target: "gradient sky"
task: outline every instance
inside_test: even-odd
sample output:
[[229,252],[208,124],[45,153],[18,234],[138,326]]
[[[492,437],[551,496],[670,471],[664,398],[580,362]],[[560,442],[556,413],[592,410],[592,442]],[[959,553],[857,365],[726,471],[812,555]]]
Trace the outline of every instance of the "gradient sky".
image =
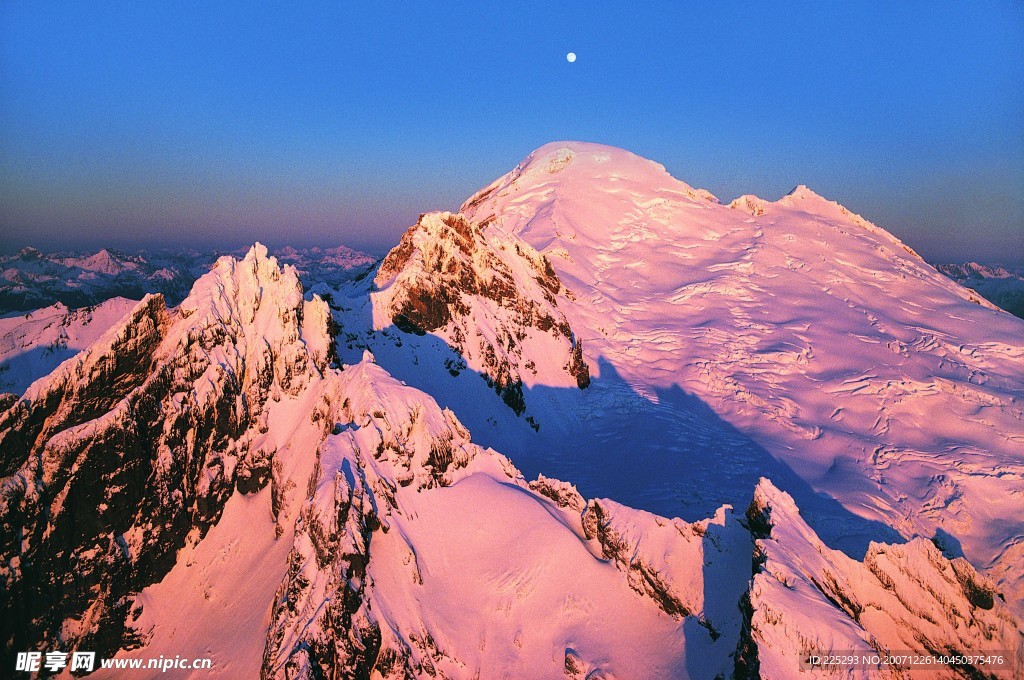
[[605,3],[592,1],[387,3],[45,2],[2,0],[0,4],[0,249],[190,244],[238,247],[257,239],[276,245],[347,244],[381,253],[424,211],[453,208],[548,140],[577,139],[618,145],[662,163],[677,177],[728,200],[747,192],[775,199],[800,182],[881,224],[932,260],[1022,263],[1024,253],[1024,2],[999,2]]

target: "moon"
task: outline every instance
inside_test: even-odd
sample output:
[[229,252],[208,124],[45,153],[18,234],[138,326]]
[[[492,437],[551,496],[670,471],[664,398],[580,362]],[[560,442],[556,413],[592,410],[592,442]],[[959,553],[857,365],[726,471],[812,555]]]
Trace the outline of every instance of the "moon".
[[569,63],[572,63],[576,61],[576,55],[574,52],[571,52],[567,53],[566,58]]

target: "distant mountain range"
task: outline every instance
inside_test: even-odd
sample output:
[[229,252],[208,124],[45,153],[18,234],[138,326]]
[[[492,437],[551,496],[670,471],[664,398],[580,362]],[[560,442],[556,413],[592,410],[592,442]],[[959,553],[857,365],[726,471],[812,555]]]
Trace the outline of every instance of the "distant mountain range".
[[1013,271],[1004,267],[984,265],[974,262],[968,262],[964,264],[937,264],[936,268],[941,272],[963,286],[971,289],[987,300],[1020,318],[1024,318],[1024,268]]
[[[207,271],[222,252],[200,252],[191,250],[127,253],[104,249],[94,253],[45,253],[28,246],[15,255],[0,256],[0,315],[37,309],[59,303],[71,308],[94,305],[116,296],[138,300],[148,293],[161,293],[170,304],[177,304],[186,296],[196,279]],[[276,253],[281,261],[295,265],[303,277],[311,276],[332,283],[340,283],[361,267],[365,269],[373,263],[374,258],[343,246],[332,248],[284,248]],[[243,250],[234,254],[241,257]]]

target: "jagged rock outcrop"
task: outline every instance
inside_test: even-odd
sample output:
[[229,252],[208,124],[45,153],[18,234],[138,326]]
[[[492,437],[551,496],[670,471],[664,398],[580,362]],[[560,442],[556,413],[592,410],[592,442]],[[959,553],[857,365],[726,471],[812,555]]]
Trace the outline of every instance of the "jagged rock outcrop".
[[269,403],[299,394],[326,369],[328,346],[326,305],[318,300],[305,302],[294,269],[281,269],[258,243],[241,262],[223,257],[178,309],[167,310],[161,295],[148,296],[91,347],[68,360],[0,414],[0,552],[4,557],[0,570],[4,593],[0,633],[6,653],[41,646],[52,649],[86,648],[105,654],[134,642],[125,626],[133,593],[161,578],[174,564],[177,551],[188,542],[197,542],[217,522],[226,499],[236,491],[248,494],[272,482],[275,450],[263,447],[260,435],[269,429]]
[[421,657],[426,648],[414,648],[417,638],[402,638],[393,631],[400,621],[382,627],[372,602],[373,583],[367,572],[379,535],[390,532],[394,513],[402,514],[394,496],[401,487],[417,491],[446,486],[463,474],[480,450],[469,442],[469,435],[449,411],[441,410],[419,391],[401,386],[371,361],[365,361],[339,376],[320,408],[335,415],[342,425],[320,446],[306,504],[299,515],[286,578],[278,592],[264,659],[265,677],[329,677],[333,675],[356,677],[373,669],[385,677],[403,677],[424,672],[432,663],[431,653]]
[[[1003,677],[1007,672],[1015,676],[1024,671],[1024,633],[991,581],[981,575],[962,557],[947,559],[930,540],[920,538],[898,545],[872,543],[861,563],[825,546],[802,518],[792,498],[762,478],[746,516],[755,541],[753,581],[743,603],[746,616],[736,664],[736,677],[792,677],[798,674],[802,655],[858,654],[873,655],[1001,655],[1007,659],[997,672],[980,663],[931,670],[935,677]],[[850,677],[904,677],[905,668],[859,664],[843,670]]]
[[[470,368],[479,371],[517,415],[525,412],[523,386],[535,383],[538,375],[575,385],[584,390],[590,383],[589,368],[583,356],[583,344],[558,308],[558,299],[570,296],[546,258],[523,241],[502,231],[493,221],[471,222],[461,214],[433,213],[423,215],[382,262],[374,279],[378,292],[374,294],[375,326],[394,325],[404,332],[422,335],[429,332],[437,334],[464,359]],[[538,362],[549,362],[554,370],[548,370]]]
[[[741,574],[731,582],[733,606],[741,588],[750,548],[748,534],[724,510],[715,518],[693,524],[661,518],[607,501],[586,502],[570,484],[543,477],[528,485],[506,457],[475,445],[456,418],[420,391],[402,385],[369,359],[343,370],[319,410],[334,413],[341,423],[319,448],[306,503],[299,516],[285,580],[276,595],[262,673],[269,678],[363,677],[487,677],[504,671],[534,678],[568,670],[631,677],[642,671],[653,677],[676,677],[683,671],[681,622],[692,620],[701,632],[684,635],[708,646],[708,668],[724,669],[738,638],[738,616],[720,622],[725,639],[707,621],[727,613],[717,607],[730,597],[728,589],[706,601],[705,573]],[[667,606],[676,597],[686,598],[687,607]],[[613,616],[589,617],[596,610]]]

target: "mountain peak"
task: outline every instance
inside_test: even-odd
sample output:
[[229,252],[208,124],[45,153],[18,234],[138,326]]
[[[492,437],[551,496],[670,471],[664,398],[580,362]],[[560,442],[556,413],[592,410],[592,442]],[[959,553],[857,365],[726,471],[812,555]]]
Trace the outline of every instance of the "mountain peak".
[[246,328],[289,342],[298,337],[302,317],[303,293],[297,270],[290,264],[280,266],[276,258],[268,255],[266,247],[258,243],[253,245],[241,261],[229,255],[221,257],[211,270],[197,280],[187,298],[181,303],[180,308],[186,316],[199,312],[193,324],[206,325],[225,322],[241,331]]
[[797,185],[786,194],[787,196],[791,196],[799,198],[820,196],[806,185],[801,183]]
[[253,289],[262,296],[264,285],[271,284],[271,288],[277,287],[278,282],[283,282],[289,290],[300,286],[297,271],[293,265],[287,264],[281,265],[276,257],[270,254],[266,246],[259,242],[255,242],[240,260],[230,255],[219,258],[209,273],[198,280],[197,284],[206,279],[216,278],[214,272],[219,272],[221,276],[232,279],[236,286]]
[[756,216],[763,215],[768,208],[773,205],[795,208],[807,211],[816,206],[825,206],[842,211],[849,212],[837,203],[826,198],[817,193],[804,184],[799,184],[777,201],[766,200],[752,194],[745,194],[735,199],[728,204],[728,208],[742,210]]
[[487,217],[476,209],[514,191],[520,194],[548,193],[555,188],[560,194],[577,196],[623,189],[644,193],[664,191],[684,195],[695,200],[717,202],[717,198],[705,190],[696,189],[672,176],[663,165],[623,149],[595,143],[574,141],[559,141],[543,145],[528,155],[514,169],[474,195],[464,203],[460,210],[472,219],[482,220]]
[[244,258],[247,261],[253,260],[258,261],[272,259],[268,254],[268,249],[265,245],[258,241],[256,241],[250,248]]
[[101,249],[93,255],[79,258],[71,258],[66,262],[85,270],[110,275],[116,275],[128,269],[136,268],[135,264],[126,261],[122,258],[107,249]]
[[702,200],[718,200],[705,190],[698,190],[672,176],[662,164],[621,148],[597,143],[576,141],[557,141],[543,145],[528,155],[512,172],[505,176],[515,179],[528,178],[540,184],[555,180],[562,184],[574,184],[578,181],[589,182],[628,182],[641,186],[656,188],[665,186],[699,196]]
[[834,204],[836,203],[822,196],[804,184],[799,184],[777,202],[784,205],[795,206],[804,201],[819,201]]
[[253,266],[253,271],[258,273],[275,275],[286,272],[292,266],[287,264],[281,266],[277,257],[270,255],[267,246],[256,240],[241,260],[238,260],[239,263],[251,263]]
[[556,141],[544,145],[529,154],[520,165],[525,169],[533,168],[537,166],[553,174],[572,164],[589,164],[606,165],[618,168],[637,166],[667,174],[664,166],[621,148],[597,143],[576,141]]

